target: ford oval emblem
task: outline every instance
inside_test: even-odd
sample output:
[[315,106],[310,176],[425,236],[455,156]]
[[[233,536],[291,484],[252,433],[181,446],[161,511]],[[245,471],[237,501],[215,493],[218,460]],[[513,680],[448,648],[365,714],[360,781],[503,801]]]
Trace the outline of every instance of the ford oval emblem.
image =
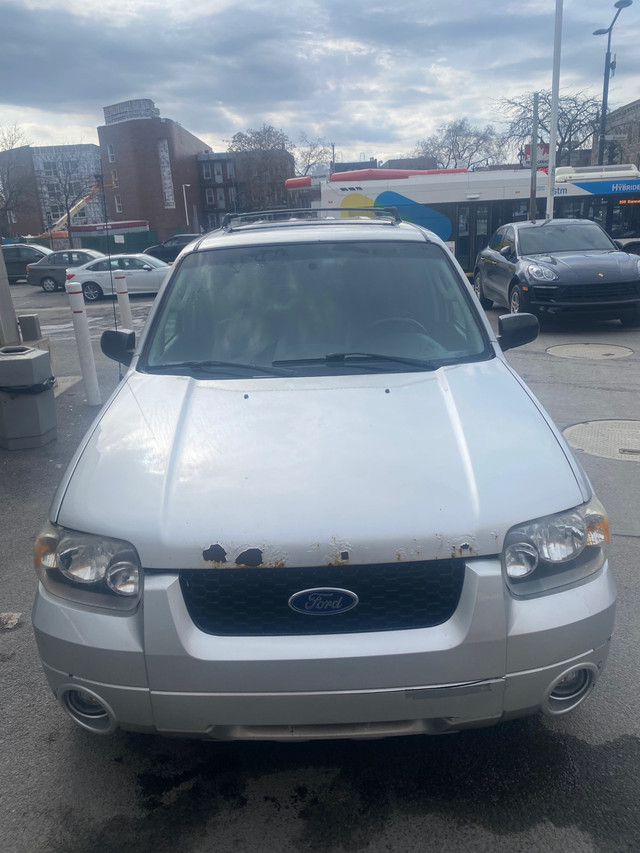
[[334,615],[347,612],[357,606],[359,599],[355,593],[341,588],[314,588],[297,592],[292,595],[288,602],[289,607],[298,613],[317,616]]

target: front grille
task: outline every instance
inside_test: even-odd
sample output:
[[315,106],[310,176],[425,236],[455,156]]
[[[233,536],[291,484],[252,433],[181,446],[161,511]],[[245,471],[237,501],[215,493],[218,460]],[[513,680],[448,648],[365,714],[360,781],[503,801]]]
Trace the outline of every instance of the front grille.
[[558,286],[553,288],[549,287],[533,287],[535,301],[542,303],[594,301],[610,302],[640,299],[640,289],[637,283],[633,282],[603,283],[567,285]]
[[[456,610],[462,589],[465,567],[461,559],[352,566],[329,566],[308,568],[184,570],[180,571],[180,583],[186,607],[195,625],[204,632],[217,635],[238,636],[311,635],[388,631],[436,626],[448,620]],[[288,606],[289,599],[295,592],[320,587],[335,587],[349,590],[358,596],[360,602],[354,609],[321,617],[298,613]]]

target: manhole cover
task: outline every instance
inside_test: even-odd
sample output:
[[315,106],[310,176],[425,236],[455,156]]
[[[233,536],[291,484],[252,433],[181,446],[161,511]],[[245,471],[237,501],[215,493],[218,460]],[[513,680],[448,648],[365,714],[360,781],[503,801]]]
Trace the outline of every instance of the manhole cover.
[[564,358],[610,359],[627,357],[633,354],[633,350],[623,346],[600,344],[582,343],[584,344],[572,344],[552,346],[545,351],[552,356]]
[[628,420],[624,421],[616,420],[604,420],[582,423],[566,428],[563,433],[567,441],[574,449],[581,450],[592,455],[626,461],[640,462],[640,421]]

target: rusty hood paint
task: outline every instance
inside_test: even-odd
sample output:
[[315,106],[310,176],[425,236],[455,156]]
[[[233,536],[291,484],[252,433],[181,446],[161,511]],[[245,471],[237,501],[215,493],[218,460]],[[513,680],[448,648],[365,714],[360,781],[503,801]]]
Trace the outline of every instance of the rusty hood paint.
[[431,373],[389,374],[238,380],[198,380],[187,377],[129,373],[78,452],[54,500],[51,518],[70,528],[130,540],[147,568],[235,567],[251,557],[251,566],[307,566],[334,563],[369,563],[496,554],[500,551],[505,533],[512,525],[582,503],[590,490],[558,432],[501,357],[486,362],[445,367]]

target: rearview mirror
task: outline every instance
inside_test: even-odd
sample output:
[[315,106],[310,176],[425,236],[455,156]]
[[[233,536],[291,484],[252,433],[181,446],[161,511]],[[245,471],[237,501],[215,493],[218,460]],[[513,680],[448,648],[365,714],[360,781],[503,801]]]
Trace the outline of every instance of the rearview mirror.
[[109,358],[127,366],[131,363],[135,349],[135,332],[127,329],[122,329],[118,330],[106,330],[102,333],[101,340],[101,348],[103,353]]
[[501,315],[498,321],[498,329],[499,333],[497,339],[503,352],[509,349],[523,345],[536,339],[539,333],[539,323],[537,317],[528,313]]

